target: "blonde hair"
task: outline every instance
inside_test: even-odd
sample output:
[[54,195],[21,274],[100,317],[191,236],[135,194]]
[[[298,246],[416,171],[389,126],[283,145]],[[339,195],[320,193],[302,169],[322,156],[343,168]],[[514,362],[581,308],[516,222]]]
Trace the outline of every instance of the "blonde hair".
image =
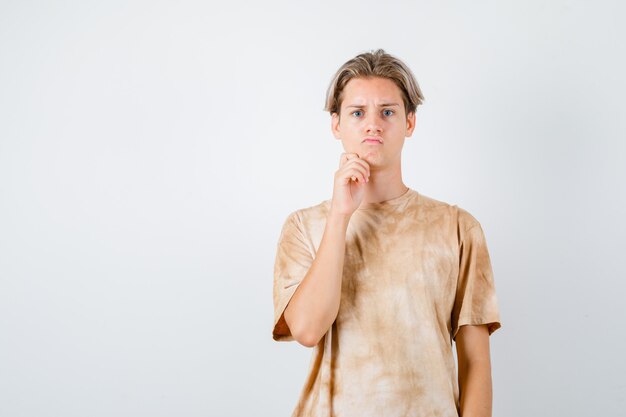
[[342,65],[334,76],[327,91],[324,111],[340,114],[341,103],[343,99],[342,95],[344,88],[349,81],[354,78],[381,77],[389,79],[398,86],[401,92],[406,114],[416,111],[418,105],[422,104],[424,100],[423,95],[415,77],[407,65],[397,58],[387,53],[382,49],[359,54]]

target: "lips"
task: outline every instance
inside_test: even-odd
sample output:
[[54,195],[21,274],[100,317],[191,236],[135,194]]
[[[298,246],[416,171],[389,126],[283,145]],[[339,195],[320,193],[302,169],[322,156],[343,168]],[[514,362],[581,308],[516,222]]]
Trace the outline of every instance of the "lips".
[[382,144],[383,142],[381,138],[371,137],[366,137],[363,141],[363,143],[377,143]]

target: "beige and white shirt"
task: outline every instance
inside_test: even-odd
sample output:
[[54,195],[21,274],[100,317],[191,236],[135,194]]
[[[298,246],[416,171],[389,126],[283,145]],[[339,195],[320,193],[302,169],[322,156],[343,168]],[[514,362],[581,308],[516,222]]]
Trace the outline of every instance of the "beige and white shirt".
[[[363,203],[352,215],[347,230],[340,306],[336,320],[313,350],[308,376],[291,417],[383,417],[420,416],[457,417],[459,413],[459,392],[452,343],[460,326],[471,324],[488,324],[489,334],[501,327],[492,269],[485,238],[480,224],[471,214],[460,207],[436,200],[410,188],[402,196],[379,203]],[[313,262],[324,231],[330,199],[319,204],[290,213],[283,226],[277,246],[273,288],[274,316],[273,339],[277,341],[294,341],[282,313]]]

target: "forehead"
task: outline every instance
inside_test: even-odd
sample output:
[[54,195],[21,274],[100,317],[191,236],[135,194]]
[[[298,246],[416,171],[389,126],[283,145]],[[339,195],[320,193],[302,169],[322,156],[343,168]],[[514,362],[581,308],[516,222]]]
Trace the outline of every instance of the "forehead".
[[354,78],[349,81],[344,88],[342,94],[343,98],[342,105],[348,103],[372,101],[379,102],[402,102],[402,94],[400,88],[391,80],[387,78],[377,77],[371,77],[367,78]]

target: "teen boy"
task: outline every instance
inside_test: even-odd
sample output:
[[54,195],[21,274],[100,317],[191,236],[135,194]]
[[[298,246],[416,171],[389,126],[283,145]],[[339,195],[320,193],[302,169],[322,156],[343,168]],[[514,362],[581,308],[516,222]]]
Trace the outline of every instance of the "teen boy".
[[[326,110],[330,112],[332,132],[345,149],[335,174],[332,198],[317,205],[290,212],[284,224],[278,241],[274,272],[274,341],[295,340],[305,346],[314,348],[308,376],[292,416],[396,416],[491,417],[492,399],[489,336],[501,326],[490,259],[481,225],[468,211],[422,194],[404,184],[401,173],[401,153],[405,138],[411,136],[415,126],[415,111],[424,98],[410,69],[403,62],[380,50],[359,55],[345,63],[337,72],[327,92]],[[452,350],[453,340],[456,344],[458,360],[458,380]]]

